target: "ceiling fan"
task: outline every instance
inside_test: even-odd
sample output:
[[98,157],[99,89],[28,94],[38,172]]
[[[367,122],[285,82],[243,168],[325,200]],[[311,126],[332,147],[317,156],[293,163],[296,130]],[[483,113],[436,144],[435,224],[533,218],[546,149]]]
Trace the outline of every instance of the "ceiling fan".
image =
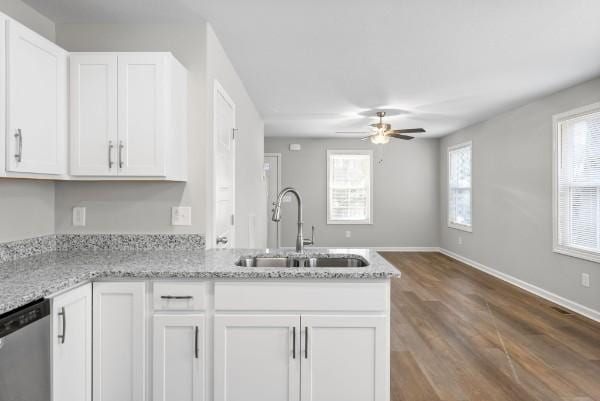
[[[383,110],[376,113],[379,118],[379,123],[374,123],[369,125],[375,131],[370,135],[360,139],[365,140],[370,139],[373,144],[385,144],[389,142],[390,138],[409,140],[414,138],[413,136],[403,135],[410,133],[422,133],[427,132],[422,128],[406,129],[392,130],[391,124],[383,123],[383,117],[387,114]],[[344,132],[340,131],[336,133],[369,133],[367,132]]]

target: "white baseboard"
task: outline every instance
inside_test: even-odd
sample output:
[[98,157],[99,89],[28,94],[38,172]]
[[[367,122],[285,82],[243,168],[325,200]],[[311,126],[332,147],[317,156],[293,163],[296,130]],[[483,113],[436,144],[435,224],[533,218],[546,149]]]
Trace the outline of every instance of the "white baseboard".
[[384,252],[388,251],[403,252],[439,252],[439,247],[371,247],[368,249],[373,249],[377,251],[381,251]]
[[533,294],[552,302],[572,311],[589,318],[600,323],[600,312],[565,298],[546,290],[531,284],[512,276],[489,267],[445,249],[439,247],[439,252],[447,256],[457,260],[486,273],[518,287]]

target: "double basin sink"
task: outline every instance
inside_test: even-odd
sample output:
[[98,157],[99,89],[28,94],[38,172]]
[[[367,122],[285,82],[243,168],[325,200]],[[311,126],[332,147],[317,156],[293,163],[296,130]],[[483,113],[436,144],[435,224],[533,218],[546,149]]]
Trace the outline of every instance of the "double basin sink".
[[235,264],[241,267],[286,268],[300,267],[313,268],[352,268],[365,267],[369,265],[368,261],[360,256],[356,255],[336,255],[332,254],[324,255],[315,255],[308,254],[304,255],[273,256],[263,255],[256,255],[242,256]]

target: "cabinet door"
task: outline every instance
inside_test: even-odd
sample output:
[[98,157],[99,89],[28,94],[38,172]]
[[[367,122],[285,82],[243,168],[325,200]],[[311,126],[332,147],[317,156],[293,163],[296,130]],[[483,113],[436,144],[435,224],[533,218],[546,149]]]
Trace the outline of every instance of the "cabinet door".
[[182,315],[167,314],[154,316],[153,355],[153,401],[203,401],[205,397],[205,346],[205,319],[203,315]]
[[299,326],[300,320],[298,315],[216,315],[215,319],[214,348],[214,401],[244,401],[251,400],[272,401],[299,400],[300,371]]
[[15,172],[54,174],[61,174],[65,172],[67,66],[67,53],[51,42],[12,20],[8,22],[7,55],[8,61],[7,140],[7,170]]
[[146,363],[145,358],[146,340],[145,297],[145,282],[120,282],[116,283],[101,282],[93,284],[93,401],[143,401],[145,397],[145,391]]
[[76,54],[70,56],[70,152],[70,173],[77,176],[96,175],[116,175],[117,169],[116,150],[117,140],[117,55],[98,55]]
[[91,285],[89,284],[68,292],[53,299],[52,306],[52,397],[53,401],[90,401],[92,394],[91,378],[92,366],[92,298]]
[[118,107],[118,150],[119,174],[127,176],[165,176],[164,156],[165,152],[165,136],[167,87],[165,70],[166,66],[166,58],[164,54],[139,53],[141,54],[126,54],[118,56]]
[[387,357],[386,352],[387,337],[385,333],[387,319],[383,316],[330,316],[302,315],[302,358],[301,366],[302,389],[302,401],[387,401],[389,384],[386,376]]

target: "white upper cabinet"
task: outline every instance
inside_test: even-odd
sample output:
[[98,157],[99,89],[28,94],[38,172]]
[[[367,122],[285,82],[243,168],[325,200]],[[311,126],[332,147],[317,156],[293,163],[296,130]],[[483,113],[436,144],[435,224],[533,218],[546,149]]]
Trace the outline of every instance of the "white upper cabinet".
[[71,141],[70,146],[71,157],[70,161],[71,175],[117,175],[116,150],[117,140],[117,61],[116,57],[109,55],[71,55],[70,60],[70,101],[71,105],[70,122]]
[[66,173],[66,138],[67,126],[66,121],[67,99],[67,52],[51,42],[13,20],[7,20],[6,55],[7,82],[6,115],[7,123],[6,140],[6,171],[20,173],[60,175]]
[[122,179],[141,178],[185,181],[187,176],[187,72],[170,53],[73,53],[70,60],[71,100],[71,175],[81,179],[104,179],[108,176],[115,176]]

